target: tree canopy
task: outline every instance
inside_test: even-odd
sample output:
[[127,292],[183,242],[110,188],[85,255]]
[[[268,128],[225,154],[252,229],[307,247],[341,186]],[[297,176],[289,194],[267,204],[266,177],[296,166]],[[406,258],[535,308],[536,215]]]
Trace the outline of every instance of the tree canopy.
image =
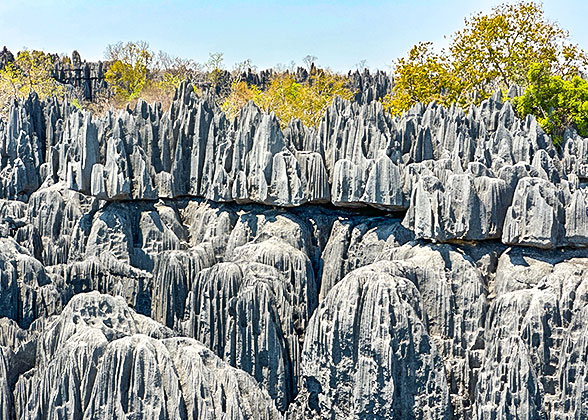
[[221,107],[232,117],[236,116],[247,102],[251,100],[262,109],[269,112],[274,112],[280,121],[283,128],[287,126],[292,118],[299,119],[307,126],[317,126],[324,111],[332,102],[337,95],[345,99],[351,99],[355,93],[347,87],[347,79],[329,71],[312,66],[308,80],[301,82],[296,81],[296,77],[288,72],[274,75],[268,87],[264,91],[253,85],[249,86],[243,81],[234,83],[230,93],[224,101]]
[[433,100],[446,105],[456,101],[460,92],[458,81],[451,70],[451,66],[447,56],[435,53],[431,42],[422,42],[414,45],[407,57],[400,58],[396,63],[393,92],[384,99],[384,105],[394,114],[399,114],[419,102],[427,103]]
[[148,69],[152,62],[153,54],[149,49],[149,45],[145,42],[140,41],[136,42],[129,42],[125,44],[121,42],[107,47],[106,54],[106,58],[112,62],[108,70],[105,74],[105,79],[115,94],[126,100],[134,99],[139,96],[147,80]]
[[546,18],[541,5],[534,2],[520,2],[513,4],[504,4],[497,6],[488,14],[479,13],[465,19],[465,27],[451,36],[449,48],[436,53],[432,43],[420,43],[414,46],[407,56],[396,61],[394,68],[394,88],[383,103],[395,114],[411,108],[416,102],[428,102],[432,100],[445,104],[456,102],[463,107],[478,103],[487,98],[498,89],[507,89],[515,83],[525,88],[529,83],[529,70],[534,63],[542,63],[549,66],[551,74],[569,79],[587,67],[588,59],[586,53],[577,46],[570,43],[568,32]]
[[535,115],[539,123],[552,138],[555,144],[559,144],[563,138],[564,131],[569,128],[574,128],[582,137],[588,137],[588,82],[576,75],[569,79],[551,73],[549,65],[536,63],[531,65],[528,74],[528,85],[523,95],[513,100],[517,112],[523,117],[530,114]]
[[4,104],[8,103],[7,99],[12,96],[21,97],[26,97],[32,92],[36,92],[38,96],[42,99],[55,95],[61,97],[65,94],[66,88],[54,79],[51,72],[53,67],[53,57],[41,51],[30,51],[26,50],[19,53],[14,61],[6,63],[5,67],[0,70],[0,101]]

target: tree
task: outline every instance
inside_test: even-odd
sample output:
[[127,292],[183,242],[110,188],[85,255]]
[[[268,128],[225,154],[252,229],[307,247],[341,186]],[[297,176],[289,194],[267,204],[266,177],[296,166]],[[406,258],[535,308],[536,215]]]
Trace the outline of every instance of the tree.
[[252,60],[250,59],[243,60],[245,61],[235,63],[233,67],[233,72],[238,75],[239,75],[248,71],[251,70],[255,71],[257,68],[257,66],[253,64]]
[[384,106],[394,114],[399,114],[408,109],[418,102],[427,103],[434,100],[443,105],[448,105],[456,100],[460,91],[457,79],[452,71],[450,60],[446,55],[433,53],[432,42],[421,42],[413,47],[406,58],[399,58],[395,68],[394,85],[391,92],[383,100]]
[[345,99],[350,99],[355,95],[347,86],[347,79],[343,77],[326,70],[318,70],[314,67],[308,80],[302,83],[297,82],[294,76],[289,73],[276,74],[272,79],[267,89],[263,91],[255,86],[249,86],[243,81],[233,84],[231,91],[220,107],[232,117],[236,116],[247,102],[253,100],[259,107],[267,112],[274,112],[280,121],[282,128],[286,127],[292,118],[298,118],[307,126],[317,126],[325,110],[332,102],[337,95]]
[[180,82],[186,79],[194,79],[202,70],[202,66],[193,60],[170,55],[166,52],[160,50],[154,61],[153,72],[158,75],[159,80],[166,82],[173,81],[174,88],[178,86]]
[[347,87],[349,80],[345,77],[337,74],[325,69],[315,69],[310,74],[308,81],[303,84],[297,98],[294,96],[292,105],[293,111],[292,115],[286,115],[281,118],[283,127],[287,125],[291,118],[299,118],[306,126],[313,127],[317,127],[325,111],[331,104],[336,97],[341,97],[342,99],[351,100],[356,93]]
[[244,81],[236,80],[232,82],[230,94],[224,99],[221,105],[221,108],[227,115],[230,119],[237,117],[240,113],[241,109],[251,100],[255,102],[259,103],[262,92],[256,85],[249,85]]
[[153,69],[149,72],[145,86],[143,89],[143,95],[146,95],[150,98],[159,98],[161,101],[172,97],[176,89],[182,81],[189,79],[193,81],[201,74],[202,66],[192,60],[171,55],[166,52],[160,50],[154,60]]
[[149,49],[148,43],[141,41],[124,43],[121,42],[107,47],[105,55],[111,64],[105,75],[105,79],[116,95],[125,101],[138,98],[147,80],[149,68],[153,57],[153,53]]
[[310,71],[312,67],[312,65],[316,62],[317,58],[317,57],[312,55],[308,55],[303,58],[303,62],[307,67],[308,71]]
[[561,76],[552,74],[552,70],[548,64],[542,63],[533,63],[529,71],[528,76],[529,83],[523,95],[514,99],[515,110],[523,117],[531,114],[536,116],[539,123],[552,138],[555,144],[560,144],[566,129],[575,129],[582,137],[588,137],[588,82],[576,75],[567,80]]
[[532,63],[549,63],[552,70],[563,76],[570,76],[587,63],[586,54],[567,42],[569,34],[555,23],[546,19],[541,5],[533,2],[522,2],[515,4],[503,4],[493,8],[490,14],[479,13],[465,20],[465,28],[453,36],[450,51],[455,73],[462,83],[462,88],[468,91],[477,90],[483,100],[499,88],[508,89],[512,84],[526,85],[528,81],[527,76]]
[[19,53],[14,61],[8,62],[0,71],[0,100],[3,104],[7,104],[9,97],[26,97],[32,92],[36,92],[40,99],[45,99],[54,95],[62,98],[65,94],[66,90],[64,86],[53,78],[52,74],[53,64],[53,57],[41,51],[30,51],[26,50]]
[[209,73],[208,78],[211,85],[215,88],[219,85],[222,80],[223,74],[223,63],[224,59],[223,57],[223,53],[217,52],[215,53],[210,53],[209,58],[205,66]]
[[465,28],[452,35],[449,50],[435,53],[431,43],[419,43],[412,48],[407,57],[398,60],[394,68],[394,86],[390,95],[383,103],[395,114],[409,108],[417,102],[427,102],[434,100],[446,104],[455,102],[466,108],[487,98],[498,89],[508,89],[513,83],[525,87],[529,82],[528,77],[530,66],[534,63],[547,63],[553,74],[568,78],[573,77],[586,67],[588,60],[586,53],[575,45],[569,44],[569,33],[545,18],[541,5],[533,2],[520,2],[515,4],[503,4],[496,7],[488,14],[479,13],[465,20]]

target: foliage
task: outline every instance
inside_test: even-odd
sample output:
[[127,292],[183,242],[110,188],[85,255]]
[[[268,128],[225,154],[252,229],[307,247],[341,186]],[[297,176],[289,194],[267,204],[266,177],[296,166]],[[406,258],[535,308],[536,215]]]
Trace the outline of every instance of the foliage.
[[40,99],[45,99],[51,96],[55,95],[59,97],[63,97],[65,93],[65,87],[52,77],[53,59],[49,54],[46,54],[41,51],[28,51],[26,50],[19,53],[14,61],[6,64],[3,69],[0,69],[0,102],[6,104],[9,98],[14,96],[24,98],[28,96],[30,92],[36,92]]
[[420,43],[413,47],[408,56],[397,60],[394,71],[395,84],[390,95],[384,102],[385,106],[396,114],[408,109],[417,102],[427,102],[434,100],[443,103],[456,102],[465,108],[472,104],[477,104],[488,97],[498,89],[507,89],[514,83],[524,87],[529,83],[528,76],[531,63],[547,63],[553,74],[568,78],[578,74],[588,63],[588,57],[585,52],[576,46],[568,43],[569,34],[556,24],[546,19],[541,5],[533,2],[520,2],[513,4],[503,4],[496,7],[488,14],[479,13],[465,20],[465,28],[452,35],[449,50],[434,54],[431,43]]
[[426,103],[434,100],[443,105],[447,105],[456,101],[460,90],[458,82],[451,70],[449,60],[446,56],[432,52],[432,42],[421,42],[413,47],[407,57],[398,59],[395,71],[395,82],[392,92],[383,99],[383,105],[394,114],[400,114],[418,102]]
[[227,114],[229,118],[234,118],[238,116],[241,110],[248,102],[252,100],[255,102],[259,103],[262,93],[258,87],[254,85],[249,85],[244,81],[233,81],[230,92],[221,105],[221,109]]
[[450,50],[456,74],[462,80],[464,89],[468,91],[477,90],[482,98],[486,98],[499,88],[508,88],[513,84],[526,85],[529,68],[532,63],[550,63],[553,69],[562,75],[569,75],[587,63],[586,54],[574,46],[566,44],[568,33],[553,22],[547,21],[541,5],[533,2],[521,2],[516,4],[503,4],[496,7],[487,15],[480,13],[465,20],[465,28],[454,35]]
[[148,43],[141,41],[136,42],[129,42],[125,44],[121,42],[107,47],[106,54],[106,58],[113,61],[105,75],[105,78],[107,82],[117,96],[124,100],[129,100],[137,98],[140,94],[147,80],[148,70],[152,60],[153,54],[148,48]]
[[529,83],[523,95],[514,99],[514,104],[518,113],[523,117],[530,114],[536,115],[539,123],[548,134],[552,136],[554,143],[558,144],[562,141],[564,130],[571,128],[576,129],[581,136],[588,137],[588,81],[582,79],[577,75],[568,80],[558,75],[551,75],[552,71],[548,64],[533,63],[528,73]]
[[202,72],[202,66],[189,59],[173,56],[165,52],[161,51],[156,55],[149,50],[149,45],[142,41],[124,43],[120,42],[107,47],[106,56],[112,63],[105,75],[106,80],[116,95],[114,104],[121,106],[140,97],[150,102],[154,101],[161,102],[165,107],[169,106],[175,90],[184,79],[195,79]]
[[223,53],[218,52],[209,54],[209,59],[205,65],[208,71],[208,78],[210,83],[212,87],[216,87],[221,82],[223,74]]
[[183,80],[188,79],[194,80],[198,76],[202,69],[202,66],[192,60],[171,55],[163,51],[159,51],[154,64],[153,75],[153,79],[157,81],[160,89],[173,93],[173,92]]
[[345,99],[351,99],[354,93],[348,88],[346,78],[324,70],[314,69],[307,82],[301,83],[297,82],[294,76],[288,73],[280,74],[273,77],[267,89],[263,91],[255,86],[249,86],[243,81],[234,83],[230,93],[221,106],[231,117],[236,116],[240,110],[248,101],[253,100],[259,107],[268,112],[274,112],[280,121],[281,126],[285,128],[292,118],[298,118],[307,126],[317,126],[325,110],[337,95]]

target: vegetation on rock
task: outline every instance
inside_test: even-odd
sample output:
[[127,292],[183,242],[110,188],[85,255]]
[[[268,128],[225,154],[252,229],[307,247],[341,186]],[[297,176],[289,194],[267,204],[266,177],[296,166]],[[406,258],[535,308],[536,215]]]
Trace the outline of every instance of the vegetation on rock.
[[[533,2],[520,2],[515,4],[503,4],[496,7],[488,14],[480,13],[465,19],[465,27],[453,35],[448,50],[435,52],[433,44],[429,42],[416,44],[410,51],[407,57],[399,58],[394,69],[394,88],[382,102],[392,113],[397,114],[409,109],[418,102],[426,103],[434,100],[443,105],[456,103],[464,108],[480,103],[498,89],[506,90],[513,85],[530,88],[539,81],[536,76],[540,73],[543,79],[549,76],[554,84],[568,82],[575,86],[580,83],[579,75],[588,63],[588,57],[582,49],[570,43],[568,32],[546,18],[541,5]],[[529,106],[529,99],[525,99],[520,107],[522,114],[534,113],[548,132],[562,131],[567,123],[566,119],[553,117],[546,119],[541,106]],[[575,103],[566,103],[570,96],[561,94],[557,105],[563,113],[568,109],[577,107]],[[544,69],[538,73],[537,65]]]
[[147,80],[148,68],[152,61],[152,54],[148,48],[148,44],[144,42],[129,42],[125,44],[121,43],[107,46],[107,58],[112,61],[111,65],[105,75],[106,80],[115,94],[126,100],[137,98],[140,94]]
[[31,92],[35,92],[42,100],[54,95],[62,98],[66,91],[65,87],[54,79],[51,73],[53,65],[53,59],[50,55],[40,51],[30,51],[26,50],[19,53],[14,61],[6,63],[4,67],[0,69],[0,102],[4,104],[8,103],[11,97],[26,98]]
[[558,145],[562,140],[565,129],[574,128],[581,136],[588,137],[588,82],[575,74],[570,80],[558,75],[553,75],[550,67],[545,64],[533,64],[528,73],[528,85],[523,95],[514,99],[514,104],[517,111],[521,116],[535,115],[539,123]]
[[353,97],[353,91],[347,87],[347,82],[346,78],[329,71],[312,66],[308,80],[299,83],[291,73],[277,74],[272,78],[268,88],[263,91],[254,85],[248,85],[243,80],[233,83],[231,91],[222,104],[222,109],[232,117],[236,116],[244,105],[251,100],[262,109],[268,112],[274,112],[280,121],[282,127],[285,128],[292,119],[300,119],[306,126],[313,127],[317,126],[326,108],[331,104],[335,97],[339,96],[348,100]]
[[149,44],[143,41],[125,43],[121,42],[108,46],[105,54],[107,59],[111,64],[105,75],[106,80],[115,95],[115,101],[121,105],[140,97],[147,100],[166,102],[170,102],[175,90],[182,81],[195,75],[201,68],[191,60],[172,56],[167,53],[160,51],[157,55],[149,49]]

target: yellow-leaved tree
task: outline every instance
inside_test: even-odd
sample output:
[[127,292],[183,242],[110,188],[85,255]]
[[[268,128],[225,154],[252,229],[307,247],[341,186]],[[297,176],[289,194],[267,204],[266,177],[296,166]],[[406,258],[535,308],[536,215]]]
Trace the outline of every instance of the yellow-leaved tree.
[[448,57],[443,54],[434,53],[432,42],[422,42],[414,45],[407,57],[400,58],[396,63],[393,92],[386,96],[383,101],[385,107],[395,114],[400,114],[418,102],[426,103],[434,100],[443,105],[448,105],[457,100],[459,92],[459,84],[452,71]]
[[143,41],[129,42],[125,44],[121,42],[108,46],[106,52],[105,56],[111,63],[105,75],[105,80],[113,91],[121,100],[126,101],[139,97],[146,82],[149,68],[153,55],[149,48],[149,44]]
[[30,51],[26,50],[19,53],[13,62],[8,62],[0,72],[0,102],[5,106],[11,97],[18,97],[25,98],[32,92],[36,92],[40,99],[45,99],[51,96],[55,95],[59,97],[63,97],[66,91],[64,86],[52,77],[53,59],[50,55],[40,51]]
[[220,107],[232,117],[236,116],[244,105],[251,100],[259,107],[267,112],[274,112],[279,120],[282,128],[286,127],[292,119],[300,119],[306,126],[313,127],[317,126],[325,110],[337,96],[350,100],[354,96],[354,92],[347,87],[348,82],[347,78],[324,69],[317,69],[313,67],[308,79],[303,82],[297,82],[295,76],[289,73],[276,74],[271,80],[270,84],[264,91],[255,86],[250,86],[244,81],[233,83],[231,91]]
[[552,71],[562,76],[572,76],[587,63],[586,54],[576,46],[568,42],[569,34],[556,23],[548,20],[540,4],[533,2],[522,2],[514,4],[503,4],[496,7],[488,14],[479,13],[465,20],[465,28],[455,34],[450,47],[451,58],[454,72],[461,83],[461,88],[468,92],[477,92],[480,100],[487,98],[498,89],[507,89],[514,84],[525,86],[529,83],[528,74],[533,63],[548,63],[552,67]]
[[232,119],[239,115],[241,110],[248,102],[252,100],[257,103],[261,102],[262,91],[255,85],[249,85],[244,81],[236,81],[232,82],[230,93],[223,101],[220,108]]
[[448,49],[435,53],[431,43],[421,43],[412,48],[408,56],[397,61],[394,68],[394,86],[391,92],[383,101],[385,106],[396,114],[408,109],[418,102],[428,102],[434,100],[444,104],[455,102],[466,108],[487,98],[498,89],[507,90],[513,83],[525,87],[529,82],[529,70],[534,63],[548,64],[552,74],[564,77],[572,77],[588,64],[587,54],[569,41],[569,34],[555,23],[547,20],[540,3],[522,1],[518,3],[495,6],[489,14],[480,13],[465,19],[465,27],[453,35]]

